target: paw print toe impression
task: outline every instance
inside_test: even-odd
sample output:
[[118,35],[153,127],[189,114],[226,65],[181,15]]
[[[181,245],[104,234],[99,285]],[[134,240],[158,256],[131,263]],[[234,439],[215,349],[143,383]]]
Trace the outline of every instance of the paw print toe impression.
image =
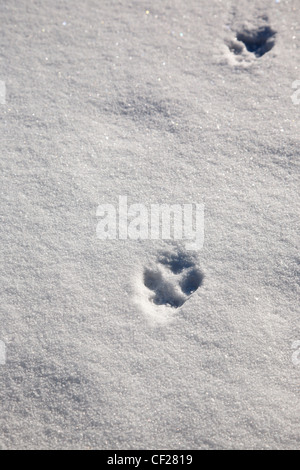
[[149,292],[148,301],[158,306],[163,305],[173,309],[181,307],[188,299],[201,285],[204,277],[202,273],[195,263],[194,259],[190,256],[184,253],[170,254],[166,253],[159,257],[156,266],[152,268],[145,268],[143,281]]

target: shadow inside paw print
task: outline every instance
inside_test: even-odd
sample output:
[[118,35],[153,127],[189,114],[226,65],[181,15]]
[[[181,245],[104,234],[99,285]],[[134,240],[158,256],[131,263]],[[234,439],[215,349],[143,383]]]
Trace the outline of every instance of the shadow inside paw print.
[[177,308],[183,305],[186,301],[201,285],[204,277],[202,273],[195,263],[193,257],[181,252],[179,253],[163,253],[158,259],[156,267],[152,269],[146,268],[144,271],[144,284],[151,292],[148,299],[156,305],[165,305],[173,308]]
[[276,32],[269,26],[262,26],[257,29],[251,30],[246,28],[242,31],[238,32],[236,36],[237,40],[243,43],[248,51],[252,53],[257,57],[261,57],[262,56],[273,48],[275,44],[275,38]]
[[248,60],[252,57],[260,58],[261,57],[272,49],[275,45],[276,31],[267,23],[267,19],[264,17],[261,24],[255,27],[250,24],[246,24],[240,28],[236,33],[236,38],[227,41],[228,49],[236,56],[240,56]]

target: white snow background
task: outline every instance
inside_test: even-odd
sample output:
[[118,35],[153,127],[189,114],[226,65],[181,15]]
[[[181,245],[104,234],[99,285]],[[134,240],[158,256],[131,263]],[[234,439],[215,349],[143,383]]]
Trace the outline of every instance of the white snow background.
[[[0,81],[5,84],[5,100],[0,103],[2,184],[1,189],[2,290],[0,340],[6,345],[6,364],[0,364],[1,385],[0,445],[1,449],[295,449],[300,446],[299,403],[300,361],[291,359],[300,338],[299,323],[299,132],[300,102],[292,85],[299,78],[300,17],[298,0],[231,1],[205,0],[84,0],[12,0],[1,3]],[[167,257],[185,256],[184,244],[175,241],[133,240],[99,240],[96,235],[98,204],[117,204],[119,195],[127,196],[130,203],[205,204],[205,242],[202,250],[192,255],[204,278],[199,288],[178,309],[151,303],[143,272],[156,266],[162,252]],[[272,28],[275,45],[259,58],[235,39],[240,31],[252,32],[260,28]]]

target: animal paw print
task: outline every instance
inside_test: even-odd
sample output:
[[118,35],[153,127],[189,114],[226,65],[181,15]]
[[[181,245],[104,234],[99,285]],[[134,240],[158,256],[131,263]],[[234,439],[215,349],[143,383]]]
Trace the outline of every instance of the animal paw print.
[[249,22],[245,22],[240,26],[236,30],[234,38],[227,38],[226,41],[230,54],[226,56],[232,65],[241,65],[246,66],[251,65],[255,59],[260,58],[267,53],[274,47],[276,38],[276,31],[268,24],[268,17],[264,15],[256,20],[256,24]]
[[156,266],[152,268],[145,268],[144,273],[144,284],[148,291],[148,301],[158,306],[163,305],[173,309],[181,307],[188,299],[201,285],[204,277],[201,271],[196,265],[194,257],[183,252],[176,253],[163,253],[158,259]]

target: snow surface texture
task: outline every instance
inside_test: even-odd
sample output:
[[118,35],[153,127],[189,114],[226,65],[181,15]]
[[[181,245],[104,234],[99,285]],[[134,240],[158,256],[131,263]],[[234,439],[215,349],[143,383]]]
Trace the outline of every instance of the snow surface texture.
[[[12,0],[0,4],[2,21],[0,79],[7,91],[0,103],[2,187],[2,291],[0,339],[6,347],[6,365],[0,364],[1,425],[0,446],[4,449],[246,449],[294,449],[299,447],[299,393],[300,367],[295,348],[300,339],[299,322],[299,129],[300,103],[291,84],[300,79],[299,57],[300,39],[298,0],[230,0],[102,1]],[[183,243],[147,240],[98,240],[96,234],[98,204],[116,204],[119,195],[126,195],[131,204],[205,203],[205,243],[198,253],[186,252]]]

